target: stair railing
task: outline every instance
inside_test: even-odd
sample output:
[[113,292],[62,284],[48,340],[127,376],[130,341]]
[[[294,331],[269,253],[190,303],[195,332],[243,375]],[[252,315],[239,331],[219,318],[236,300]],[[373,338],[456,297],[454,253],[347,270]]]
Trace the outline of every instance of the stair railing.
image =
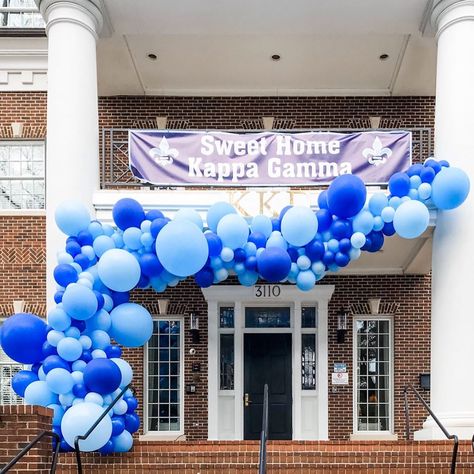
[[75,436],[74,445],[78,470],[78,474],[83,474],[81,458],[80,453],[79,442],[87,439],[99,424],[108,414],[113,408],[118,401],[122,398],[125,393],[129,388],[131,384],[124,387],[120,393],[107,408],[101,415],[84,435]]
[[50,474],[54,474],[56,470],[57,459],[61,440],[59,435],[51,431],[46,430],[42,432],[22,449],[13,459],[0,470],[0,474],[6,473],[19,461],[38,443],[45,437],[50,437],[56,440],[56,445],[53,454],[50,471]]
[[[456,470],[457,454],[458,453],[459,441],[457,435],[450,434],[433,412],[428,405],[424,399],[411,383],[404,388],[405,413],[406,431],[406,439],[409,440],[410,438],[410,416],[408,400],[408,389],[411,389],[417,398],[419,400],[446,437],[446,438],[454,441],[452,455],[450,473],[455,474]],[[473,437],[473,450],[474,448],[474,435]]]
[[264,386],[263,403],[262,422],[262,426],[260,438],[259,466],[259,474],[266,474],[266,470],[267,454],[266,446],[268,437],[268,386],[266,383]]

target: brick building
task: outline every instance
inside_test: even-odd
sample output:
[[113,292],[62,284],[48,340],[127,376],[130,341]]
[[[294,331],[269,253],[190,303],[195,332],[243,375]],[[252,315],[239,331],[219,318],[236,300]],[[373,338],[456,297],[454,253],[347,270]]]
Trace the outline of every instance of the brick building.
[[[177,33],[154,35],[147,11],[151,5],[137,7],[137,24],[127,2],[74,1],[66,3],[44,0],[37,2],[47,26],[25,18],[28,13],[12,3],[1,15],[11,15],[0,32],[0,48],[9,59],[0,68],[0,165],[9,166],[1,181],[0,255],[3,279],[0,304],[3,319],[21,308],[45,316],[54,291],[51,268],[64,239],[54,227],[54,206],[70,196],[85,202],[102,221],[111,221],[111,205],[123,196],[136,198],[147,209],[158,208],[171,217],[180,207],[193,206],[204,213],[214,201],[228,200],[244,213],[260,212],[274,215],[287,203],[315,204],[322,187],[296,186],[277,188],[157,187],[139,183],[128,170],[126,135],[129,129],[246,130],[278,129],[321,130],[402,129],[413,133],[413,162],[421,162],[435,152],[435,128],[437,154],[474,174],[469,158],[473,146],[464,139],[473,124],[462,108],[474,105],[468,80],[474,79],[472,65],[453,66],[452,47],[468,56],[474,36],[466,1],[415,2],[384,11],[369,1],[366,12],[379,22],[374,33],[363,33],[367,20],[357,19],[344,40],[361,54],[360,66],[377,72],[346,77],[358,64],[341,44],[333,43],[336,68],[325,54],[332,34],[323,28],[317,52],[328,76],[316,74],[312,68],[295,73],[299,59],[278,40],[282,58],[266,58],[280,52],[265,44],[266,64],[254,70],[261,80],[245,78],[227,57],[222,64],[211,62],[220,51],[211,34],[221,37],[223,50],[242,41],[233,60],[242,66],[258,21],[252,17],[241,31],[226,18],[221,27],[202,17],[203,27],[213,27],[212,33],[189,33],[169,4],[164,10]],[[468,338],[474,323],[468,321],[465,273],[453,274],[452,265],[469,269],[473,259],[466,242],[474,229],[465,217],[472,209],[472,197],[460,216],[450,219],[434,214],[428,232],[410,242],[393,237],[382,254],[363,258],[354,267],[324,278],[307,294],[285,284],[243,289],[234,278],[203,291],[190,279],[162,293],[135,289],[132,298],[153,313],[158,337],[144,348],[126,350],[124,356],[132,365],[142,421],[138,439],[145,441],[258,440],[260,425],[248,414],[261,395],[254,393],[248,375],[260,363],[250,344],[281,348],[282,353],[261,355],[271,365],[285,358],[287,403],[270,427],[274,440],[393,441],[405,437],[404,387],[414,385],[451,430],[466,439],[474,434],[474,406],[469,400],[472,372],[467,361],[474,355]],[[410,393],[412,429],[420,440],[441,438],[422,407]],[[0,363],[2,404],[21,403],[10,390],[8,379],[19,368],[4,356]],[[161,325],[174,326],[180,341],[174,350],[160,342]],[[303,22],[301,38],[287,41],[305,56],[311,24]],[[196,41],[180,68],[172,56],[184,50],[178,36]],[[155,381],[170,358],[170,386]],[[269,317],[284,321],[280,327],[250,322]],[[348,373],[347,383],[335,385],[332,373]],[[211,63],[207,72],[200,71],[192,57]],[[199,338],[190,330],[191,318],[199,318]],[[335,10],[325,5],[327,21],[335,21]],[[220,28],[227,27],[237,36],[231,41]],[[209,48],[209,55],[201,58],[196,51]],[[248,60],[252,68],[257,60],[252,52]],[[436,30],[438,34],[438,65],[436,70]],[[447,227],[454,243],[445,242]],[[277,204],[264,206],[275,195]],[[261,34],[270,42],[271,30]],[[446,310],[451,320],[446,329]],[[40,425],[46,415],[40,410]]]

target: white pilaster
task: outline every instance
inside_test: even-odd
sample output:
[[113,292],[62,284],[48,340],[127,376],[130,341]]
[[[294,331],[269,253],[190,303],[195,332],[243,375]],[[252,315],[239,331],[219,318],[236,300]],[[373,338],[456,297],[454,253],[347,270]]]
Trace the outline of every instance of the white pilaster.
[[81,201],[92,211],[92,197],[99,183],[98,141],[99,137],[98,122],[98,105],[96,51],[97,36],[102,26],[102,15],[96,3],[90,0],[38,0],[38,5],[45,20],[48,39],[48,89],[47,122],[46,195],[47,219],[46,223],[47,243],[47,299],[49,306],[52,302],[55,286],[52,274],[56,261],[56,252],[64,247],[65,236],[55,227],[54,212],[58,204],[65,200],[70,199]]
[[[456,434],[461,438],[470,439],[474,433],[474,322],[472,303],[474,256],[472,245],[474,238],[474,189],[465,203],[457,210],[438,213],[437,226],[434,233],[432,264],[431,400],[431,408],[450,432]],[[432,19],[437,31],[438,47],[435,127],[436,159],[444,159],[467,172],[474,186],[474,141],[472,136],[474,127],[474,0],[442,0],[435,2]],[[415,439],[443,439],[443,434],[429,417],[421,430],[415,434]]]

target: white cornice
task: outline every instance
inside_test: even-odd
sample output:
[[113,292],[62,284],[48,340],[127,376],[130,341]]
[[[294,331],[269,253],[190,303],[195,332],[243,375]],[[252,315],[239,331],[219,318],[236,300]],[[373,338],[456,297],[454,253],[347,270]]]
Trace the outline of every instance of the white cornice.
[[[436,37],[439,37],[440,34],[449,27],[457,23],[465,21],[474,21],[474,0],[439,0],[434,3],[431,16],[431,22],[436,32]],[[469,13],[465,12],[460,13],[459,16],[455,16],[447,21],[442,23],[440,21],[445,15],[450,13],[457,9],[460,9],[464,7],[472,7]]]

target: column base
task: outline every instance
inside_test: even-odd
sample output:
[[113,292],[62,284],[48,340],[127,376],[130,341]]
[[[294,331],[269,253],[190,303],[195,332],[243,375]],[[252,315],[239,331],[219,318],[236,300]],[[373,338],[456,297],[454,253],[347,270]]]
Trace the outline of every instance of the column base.
[[[468,413],[442,413],[438,418],[449,433],[457,435],[459,439],[471,440],[474,434],[474,412],[470,412]],[[418,441],[427,440],[442,440],[447,438],[430,415],[423,425],[422,429],[414,433],[414,439]]]

